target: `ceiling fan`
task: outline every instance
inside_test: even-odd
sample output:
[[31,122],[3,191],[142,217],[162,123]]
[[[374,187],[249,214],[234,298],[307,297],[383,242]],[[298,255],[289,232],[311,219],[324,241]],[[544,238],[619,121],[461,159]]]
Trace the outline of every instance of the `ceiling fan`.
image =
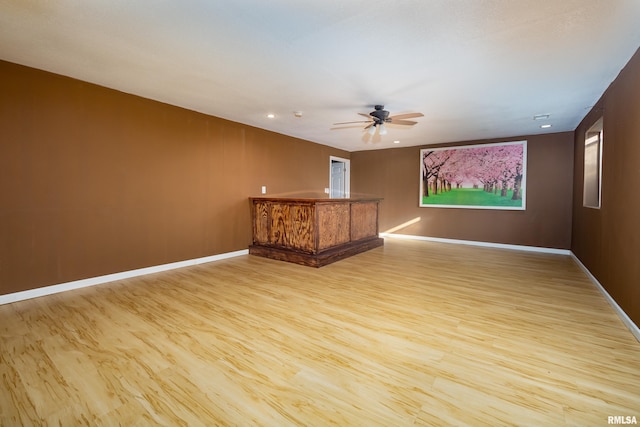
[[388,111],[384,109],[384,105],[374,105],[374,111],[367,113],[357,113],[360,115],[367,118],[369,120],[334,123],[334,125],[338,125],[358,123],[368,123],[364,128],[369,134],[374,135],[377,126],[380,135],[385,135],[387,131],[384,123],[400,125],[414,125],[418,122],[405,119],[414,118],[425,116],[421,113],[409,113],[390,116]]

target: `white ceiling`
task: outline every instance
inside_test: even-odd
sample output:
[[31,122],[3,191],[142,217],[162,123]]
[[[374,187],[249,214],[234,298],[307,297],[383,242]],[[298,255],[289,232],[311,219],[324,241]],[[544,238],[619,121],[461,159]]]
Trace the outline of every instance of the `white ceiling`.
[[[175,0],[0,0],[0,59],[31,66],[201,112],[350,151],[393,147],[394,139],[407,146],[573,130],[640,46],[640,0]],[[425,114],[414,127],[388,126],[388,135],[371,137],[358,126],[333,126],[337,122],[363,119],[356,113],[371,111],[374,104],[383,104],[392,115],[418,111]],[[533,121],[536,114],[551,114],[547,121]],[[552,124],[551,129],[540,129],[542,122]],[[302,111],[302,118],[294,117],[293,111]]]

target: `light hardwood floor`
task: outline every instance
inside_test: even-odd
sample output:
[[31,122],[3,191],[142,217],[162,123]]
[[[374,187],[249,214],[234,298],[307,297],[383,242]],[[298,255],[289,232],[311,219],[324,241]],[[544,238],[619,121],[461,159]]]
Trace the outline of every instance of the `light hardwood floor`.
[[387,238],[384,246],[319,269],[246,255],[230,259],[0,306],[0,425],[99,425],[367,426],[450,425],[607,426],[608,416],[634,416],[640,420],[640,346],[599,292],[569,256],[546,254]]

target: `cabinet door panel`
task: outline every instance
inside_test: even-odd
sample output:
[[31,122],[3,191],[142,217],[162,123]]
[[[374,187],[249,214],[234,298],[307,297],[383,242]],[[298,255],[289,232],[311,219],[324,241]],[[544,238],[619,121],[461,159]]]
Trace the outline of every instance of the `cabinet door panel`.
[[378,215],[377,202],[365,202],[361,203],[353,203],[351,206],[351,240],[354,241],[369,237],[377,236],[378,232]]
[[285,204],[273,203],[271,210],[271,242],[275,245],[284,248],[295,249],[307,252],[314,252],[315,246],[313,219],[313,208],[309,205]]
[[321,250],[349,242],[350,238],[349,204],[345,203],[338,203],[334,204],[319,204],[317,207],[317,218],[319,235],[318,236],[318,249]]
[[254,244],[260,244],[264,245],[270,243],[269,236],[269,215],[270,207],[268,202],[254,202],[253,205],[254,225],[253,236]]

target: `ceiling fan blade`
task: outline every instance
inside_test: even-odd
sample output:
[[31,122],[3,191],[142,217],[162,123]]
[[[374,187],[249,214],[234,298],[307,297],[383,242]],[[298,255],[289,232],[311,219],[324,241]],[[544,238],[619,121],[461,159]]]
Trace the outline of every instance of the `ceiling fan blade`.
[[356,129],[361,129],[361,124],[354,124],[352,125],[347,125],[335,126],[328,128],[331,130],[337,130]]
[[421,113],[407,113],[405,114],[400,114],[389,117],[389,119],[393,120],[398,119],[404,119],[413,118],[422,117],[425,115]]
[[335,123],[333,125],[353,124],[356,123],[369,123],[372,121],[351,121],[347,122],[343,122]]
[[419,122],[407,120],[403,120],[391,119],[392,120],[388,120],[387,123],[399,125],[414,125],[418,123]]
[[364,130],[366,130],[372,127],[373,126],[375,126],[375,122],[372,122],[372,123],[364,127]]
[[358,113],[358,114],[367,118],[371,120],[373,120],[373,118],[370,114],[364,113]]

